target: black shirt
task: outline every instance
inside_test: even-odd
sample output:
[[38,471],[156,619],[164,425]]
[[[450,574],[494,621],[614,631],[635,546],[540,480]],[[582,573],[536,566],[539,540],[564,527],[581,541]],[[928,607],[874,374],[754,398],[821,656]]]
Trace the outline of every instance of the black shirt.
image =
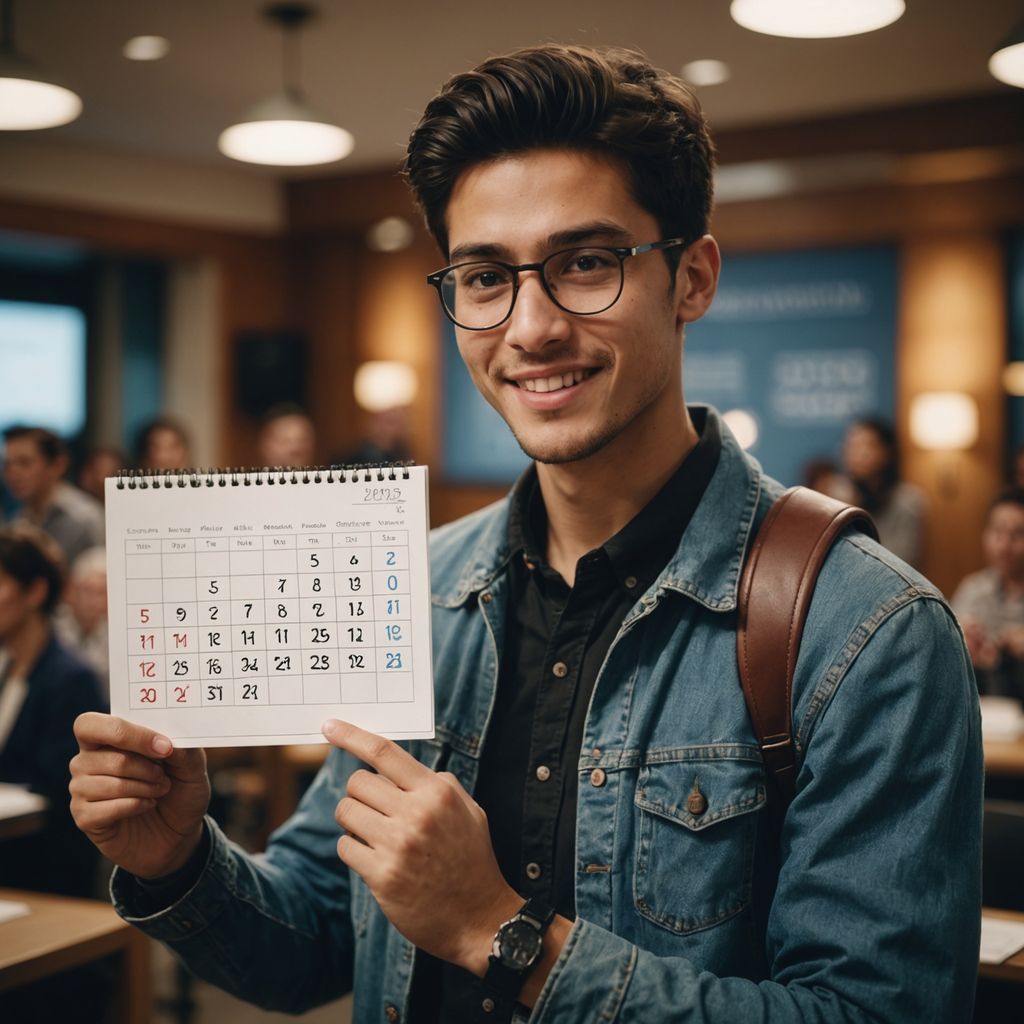
[[[575,918],[575,826],[579,777],[577,768],[586,716],[601,666],[625,616],[655,580],[675,552],[714,471],[722,444],[716,425],[699,408],[691,411],[700,441],[654,498],[616,535],[578,560],[573,587],[545,562],[547,518],[534,466],[521,477],[512,492],[509,523],[510,585],[505,644],[494,710],[482,753],[475,798],[486,812],[497,861],[507,882],[525,898],[540,897],[569,919]],[[417,956],[412,1016],[414,1023],[495,1020],[496,1014],[480,1015],[480,981],[470,973],[419,952]]]

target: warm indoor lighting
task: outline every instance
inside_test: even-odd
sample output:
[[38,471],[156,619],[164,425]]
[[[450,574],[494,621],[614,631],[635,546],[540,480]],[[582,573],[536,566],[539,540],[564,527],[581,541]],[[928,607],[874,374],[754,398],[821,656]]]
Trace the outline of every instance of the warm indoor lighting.
[[125,44],[122,51],[125,58],[136,61],[154,61],[159,60],[166,56],[170,48],[170,43],[165,37],[152,35],[141,35],[129,39]]
[[322,117],[308,106],[299,87],[297,30],[313,13],[314,9],[305,3],[276,3],[265,10],[265,15],[282,29],[284,89],[278,94],[259,104],[238,123],[224,130],[219,137],[219,149],[228,157],[245,162],[279,166],[299,166],[323,164],[343,159],[352,151],[354,140],[350,133]]
[[1005,391],[1011,396],[1020,397],[1024,397],[1024,362],[1018,361],[1007,364],[1003,371],[1002,380]]
[[730,70],[727,64],[719,60],[711,59],[698,59],[685,64],[681,69],[682,77],[691,84],[698,87],[707,87],[725,83],[730,77]]
[[388,216],[374,223],[367,232],[366,239],[367,245],[374,251],[389,253],[400,251],[406,248],[412,243],[414,236],[414,229],[407,219],[399,216]]
[[1013,86],[1024,88],[1024,22],[1021,22],[1011,34],[1002,41],[990,58],[988,66],[991,74],[1000,81]]
[[978,408],[976,400],[966,393],[953,391],[923,393],[913,399],[910,406],[910,435],[914,444],[923,449],[941,451],[963,451],[973,446],[978,439]]
[[732,0],[730,12],[734,20],[742,27],[765,34],[799,38],[822,38],[854,35],[880,29],[894,22],[905,12],[905,0]]
[[415,397],[417,386],[415,371],[408,364],[397,361],[368,361],[358,367],[354,377],[354,391],[357,404],[367,411],[376,412],[409,405]]
[[755,445],[759,436],[759,429],[755,417],[748,411],[741,409],[733,409],[724,413],[722,418],[733,434],[742,449],[747,450]]
[[0,130],[33,130],[49,128],[68,123],[78,117],[82,109],[82,101],[78,95],[15,49],[13,28],[13,0],[0,0]]

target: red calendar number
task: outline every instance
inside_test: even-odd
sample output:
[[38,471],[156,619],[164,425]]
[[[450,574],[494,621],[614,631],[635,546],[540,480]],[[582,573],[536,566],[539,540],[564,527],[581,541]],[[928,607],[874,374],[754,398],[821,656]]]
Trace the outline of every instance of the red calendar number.
[[[139,665],[143,678],[155,678],[156,672],[155,673],[156,664],[152,661],[141,661]],[[155,696],[151,699],[155,700]]]
[[150,609],[146,608],[141,608],[139,613],[140,617],[140,624],[147,624],[150,620]]
[[155,703],[157,698],[157,693],[155,688],[149,687],[151,688],[142,688],[140,691],[140,703]]

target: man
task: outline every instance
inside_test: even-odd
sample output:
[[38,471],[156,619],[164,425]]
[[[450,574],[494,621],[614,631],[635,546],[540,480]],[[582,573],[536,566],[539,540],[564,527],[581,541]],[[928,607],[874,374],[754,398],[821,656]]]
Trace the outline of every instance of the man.
[[1024,490],[1012,489],[999,494],[990,507],[982,540],[988,567],[966,577],[954,593],[951,604],[962,624],[981,692],[1024,700]]
[[104,528],[102,508],[96,501],[64,480],[68,467],[68,456],[63,442],[55,433],[43,428],[13,425],[4,431],[4,479],[13,496],[22,503],[21,517],[50,535],[60,547],[68,563],[87,549],[104,543]]
[[449,82],[428,107],[410,142],[406,171],[449,266],[433,275],[472,378],[536,462],[505,501],[436,532],[431,543],[437,740],[399,746],[337,721],[324,725],[336,751],[263,859],[247,858],[201,818],[209,794],[201,757],[139,727],[94,715],[80,720],[72,804],[79,824],[120,867],[111,886],[119,912],[174,948],[196,971],[252,1001],[297,1012],[355,987],[355,1021],[526,1020],[542,1021],[964,1021],[970,1017],[979,927],[980,742],[976,701],[960,633],[938,594],[917,574],[860,534],[841,538],[825,563],[806,626],[792,704],[800,758],[796,795],[779,836],[768,825],[763,767],[738,679],[735,642],[737,577],[750,537],[780,488],[743,454],[714,411],[683,404],[682,331],[711,305],[719,272],[718,248],[707,232],[713,150],[696,101],[681,83],[632,54],[550,46],[499,57]]
[[260,465],[274,467],[291,468],[315,465],[315,429],[311,419],[300,406],[293,404],[284,404],[272,408],[261,421],[258,437],[258,459]]

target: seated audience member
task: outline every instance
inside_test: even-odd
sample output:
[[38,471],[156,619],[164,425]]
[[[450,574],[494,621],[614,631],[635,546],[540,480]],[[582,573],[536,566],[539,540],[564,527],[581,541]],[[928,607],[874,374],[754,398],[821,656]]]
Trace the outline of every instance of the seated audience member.
[[105,480],[116,475],[127,467],[127,461],[123,453],[118,448],[102,446],[88,450],[83,460],[77,476],[78,485],[83,491],[97,499],[102,504],[105,500]]
[[803,485],[825,495],[844,502],[856,504],[858,496],[853,484],[844,475],[832,458],[820,457],[811,460],[805,464],[803,472]]
[[19,517],[42,529],[58,543],[69,563],[85,550],[104,543],[104,524],[102,507],[95,499],[63,480],[68,467],[68,455],[63,441],[51,431],[41,428],[15,425],[4,432],[4,478],[10,491],[21,504]]
[[866,417],[855,421],[847,428],[843,445],[843,462],[845,471],[856,491],[854,502],[864,508],[873,516],[882,545],[911,565],[920,568],[923,558],[926,500],[919,488],[901,480],[897,439],[892,426],[880,418]]
[[260,465],[288,468],[314,465],[316,440],[314,423],[300,406],[291,403],[273,407],[261,420],[258,437],[258,458]]
[[991,505],[983,535],[983,546],[988,567],[970,575],[963,580],[952,597],[951,604],[963,627],[981,694],[1012,696],[1024,701],[1024,489],[1011,489],[1000,494]]
[[365,433],[357,446],[338,454],[332,461],[338,464],[376,464],[407,461],[412,457],[408,440],[408,406],[398,406],[372,412],[367,416]]
[[62,558],[53,541],[37,529],[17,525],[0,530],[0,781],[27,787],[49,799],[47,822],[38,833],[0,841],[0,886],[91,896],[98,862],[94,848],[74,826],[68,807],[69,762],[78,750],[72,728],[77,715],[103,707],[95,672],[59,641],[50,621],[63,587]]
[[109,662],[107,604],[107,580],[105,548],[97,547],[88,550],[78,557],[71,567],[63,599],[57,608],[54,620],[58,635],[65,645],[79,655],[94,671],[100,684],[101,696],[109,705]]
[[183,427],[171,417],[158,417],[145,425],[137,434],[135,448],[136,467],[144,469],[171,470],[187,469],[192,467],[189,438]]

